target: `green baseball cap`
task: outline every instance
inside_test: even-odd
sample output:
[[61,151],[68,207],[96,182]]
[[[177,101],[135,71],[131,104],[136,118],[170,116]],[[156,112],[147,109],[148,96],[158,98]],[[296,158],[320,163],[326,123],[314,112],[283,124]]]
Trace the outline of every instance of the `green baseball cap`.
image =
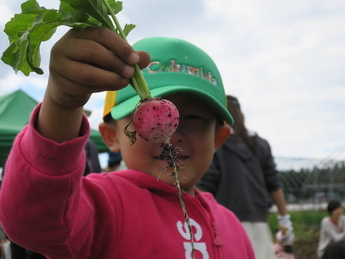
[[[151,62],[142,72],[151,92],[152,97],[162,97],[173,94],[180,93],[190,93],[205,102],[217,113],[220,118],[228,123],[233,124],[233,119],[227,108],[226,97],[220,74],[214,62],[203,50],[188,42],[180,39],[161,37],[154,37],[143,39],[132,46],[136,50],[142,50],[148,52],[151,58]],[[136,105],[140,100],[138,95],[132,87],[127,87],[117,91],[107,92],[104,109],[104,116],[111,112],[112,117],[117,120],[125,117],[131,114]]]

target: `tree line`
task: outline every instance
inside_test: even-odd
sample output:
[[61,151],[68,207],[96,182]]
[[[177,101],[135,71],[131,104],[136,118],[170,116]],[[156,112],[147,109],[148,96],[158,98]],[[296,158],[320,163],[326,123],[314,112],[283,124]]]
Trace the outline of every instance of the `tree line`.
[[280,176],[281,184],[288,202],[295,202],[310,201],[315,202],[326,201],[332,199],[345,199],[345,161],[336,162],[328,163],[327,165],[323,164],[319,166],[315,166],[312,168],[303,168],[299,170],[289,169],[291,170],[280,170]]

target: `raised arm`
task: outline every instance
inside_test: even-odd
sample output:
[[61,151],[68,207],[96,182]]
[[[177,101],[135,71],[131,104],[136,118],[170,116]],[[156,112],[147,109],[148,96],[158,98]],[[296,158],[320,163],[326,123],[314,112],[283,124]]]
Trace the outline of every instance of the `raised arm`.
[[[94,92],[120,89],[126,86],[134,72],[132,65],[139,63],[139,68],[147,64],[149,60],[148,54],[134,51],[131,46],[110,30],[99,28],[88,28],[84,29],[72,29],[54,45],[51,54],[49,81],[42,104],[35,108],[29,123],[18,135],[6,164],[5,174],[0,192],[0,220],[7,235],[15,242],[34,251],[49,255],[49,258],[72,258],[82,247],[83,242],[93,234],[94,211],[90,204],[95,197],[84,195],[85,189],[85,180],[81,179],[85,165],[84,145],[88,137],[89,127],[86,118],[82,116],[83,106]],[[68,242],[72,237],[78,240],[72,248]]]
[[101,28],[86,28],[82,29],[73,29],[66,33],[54,46],[51,52],[49,80],[44,98],[36,126],[37,130],[45,137],[60,142],[72,139],[79,136],[80,127],[82,118],[83,105],[88,101],[92,93],[110,90],[117,90],[122,88],[129,84],[130,80],[134,73],[133,65],[137,64],[141,61],[139,65],[146,65],[149,59],[148,54],[141,52],[136,53],[128,43],[120,38],[117,34],[107,29]]

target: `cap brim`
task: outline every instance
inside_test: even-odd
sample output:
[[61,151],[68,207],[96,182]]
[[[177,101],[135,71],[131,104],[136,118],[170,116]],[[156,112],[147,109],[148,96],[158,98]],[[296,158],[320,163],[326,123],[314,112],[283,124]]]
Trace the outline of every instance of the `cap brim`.
[[[216,99],[212,96],[198,89],[186,86],[174,85],[173,86],[169,85],[170,86],[164,86],[150,90],[152,97],[162,97],[173,94],[178,93],[190,93],[194,95],[201,100],[208,104],[216,113],[220,118],[230,124],[235,123],[232,117],[226,108]],[[111,113],[112,117],[116,120],[122,119],[131,114],[131,113],[140,100],[139,96],[136,95],[118,104],[112,108]]]

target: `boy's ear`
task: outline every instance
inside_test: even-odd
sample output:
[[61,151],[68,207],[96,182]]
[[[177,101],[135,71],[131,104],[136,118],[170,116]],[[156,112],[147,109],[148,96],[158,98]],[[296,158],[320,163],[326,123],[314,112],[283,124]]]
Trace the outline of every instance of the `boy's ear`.
[[99,125],[99,131],[102,137],[104,142],[110,150],[114,152],[118,152],[120,151],[120,147],[119,142],[117,136],[117,132],[115,127],[109,123],[101,122]]
[[231,128],[228,124],[224,124],[220,126],[215,135],[215,149],[217,149],[224,143],[231,133]]

